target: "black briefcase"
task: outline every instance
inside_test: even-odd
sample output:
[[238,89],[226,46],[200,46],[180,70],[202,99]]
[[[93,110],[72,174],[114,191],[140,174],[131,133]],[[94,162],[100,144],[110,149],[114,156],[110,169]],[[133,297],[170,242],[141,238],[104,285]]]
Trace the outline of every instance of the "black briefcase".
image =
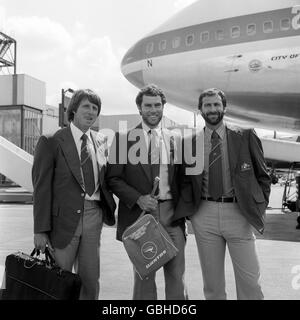
[[8,255],[5,262],[4,289],[2,292],[2,300],[78,300],[81,287],[81,281],[79,275],[73,273],[62,269],[56,265],[54,260],[46,249],[45,260],[39,258],[39,253],[34,250],[30,255],[20,252],[19,252]]

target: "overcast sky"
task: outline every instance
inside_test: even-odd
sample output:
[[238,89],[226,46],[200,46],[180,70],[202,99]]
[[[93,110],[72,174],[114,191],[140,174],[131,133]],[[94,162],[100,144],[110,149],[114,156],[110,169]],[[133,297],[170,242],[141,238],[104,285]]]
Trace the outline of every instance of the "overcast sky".
[[[134,101],[138,90],[125,79],[120,70],[120,62],[126,51],[138,40],[154,29],[176,12],[194,1],[189,0],[50,0],[0,0],[0,30],[17,40],[17,73],[25,73],[46,83],[47,103],[56,107],[60,100],[60,93],[62,88],[91,88],[97,91],[101,96],[103,103],[102,114],[136,113],[137,109]],[[193,113],[176,108],[168,104],[165,109],[165,114],[170,118],[180,123],[193,123]]]

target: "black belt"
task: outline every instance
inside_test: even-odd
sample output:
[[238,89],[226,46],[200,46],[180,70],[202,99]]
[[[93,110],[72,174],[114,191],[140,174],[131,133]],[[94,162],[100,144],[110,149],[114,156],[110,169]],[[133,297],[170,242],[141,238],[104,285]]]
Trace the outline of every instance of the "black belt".
[[212,197],[201,197],[202,200],[212,201],[219,202],[228,203],[237,202],[237,201],[236,197],[221,197],[217,199],[213,199]]

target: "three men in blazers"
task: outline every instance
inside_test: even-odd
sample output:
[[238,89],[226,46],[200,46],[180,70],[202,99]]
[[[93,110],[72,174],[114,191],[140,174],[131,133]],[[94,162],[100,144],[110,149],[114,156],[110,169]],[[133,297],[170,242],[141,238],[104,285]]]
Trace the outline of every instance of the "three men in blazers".
[[[136,221],[144,210],[152,215],[162,223],[179,251],[177,256],[164,265],[165,287],[166,299],[175,299],[182,300],[186,298],[184,280],[185,263],[184,250],[186,241],[185,234],[185,218],[174,221],[174,213],[179,196],[178,183],[176,178],[178,167],[175,163],[174,159],[177,152],[178,137],[169,130],[160,128],[166,98],[161,89],[154,85],[148,85],[141,89],[136,98],[136,102],[142,121],[137,127],[124,134],[117,133],[111,148],[107,176],[108,185],[119,200],[117,231],[117,239],[120,240],[125,229]],[[138,275],[134,270],[134,280],[133,299],[142,300],[148,299],[153,300],[157,299],[157,293],[154,273],[144,280],[140,279]],[[160,179],[158,194],[152,198],[151,194],[154,180],[157,175]]]
[[34,243],[36,248],[44,251],[46,246],[48,246],[57,263],[61,268],[71,271],[73,266],[82,279],[82,285],[80,299],[97,299],[99,292],[99,262],[100,236],[103,222],[112,226],[115,222],[114,214],[115,204],[112,194],[107,189],[105,178],[106,164],[108,154],[105,136],[90,129],[96,120],[101,110],[101,101],[99,96],[91,90],[77,90],[73,95],[67,110],[68,120],[72,123],[67,127],[59,130],[52,136],[41,136],[36,146],[32,171],[32,177],[34,189]]

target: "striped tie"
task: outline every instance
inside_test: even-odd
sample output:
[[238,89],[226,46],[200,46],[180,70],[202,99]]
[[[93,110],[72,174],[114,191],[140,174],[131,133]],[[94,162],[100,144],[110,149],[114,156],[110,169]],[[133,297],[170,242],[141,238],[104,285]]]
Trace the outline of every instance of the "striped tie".
[[89,196],[92,196],[95,190],[94,174],[92,161],[90,151],[87,144],[87,140],[88,138],[86,134],[83,134],[81,138],[82,139],[81,150],[81,166],[83,174],[85,187],[85,190]]
[[219,137],[216,131],[214,130],[211,137],[211,150],[209,156],[209,173],[208,190],[211,197],[215,200],[221,197],[223,193],[223,177],[222,172],[221,149],[221,143],[219,139]]
[[[159,177],[160,171],[160,153],[159,138],[156,131],[154,130],[149,130],[148,133],[149,144],[148,151],[148,162],[150,165],[152,178],[152,182],[154,182],[155,177]],[[159,194],[159,188],[157,188],[155,195]]]

